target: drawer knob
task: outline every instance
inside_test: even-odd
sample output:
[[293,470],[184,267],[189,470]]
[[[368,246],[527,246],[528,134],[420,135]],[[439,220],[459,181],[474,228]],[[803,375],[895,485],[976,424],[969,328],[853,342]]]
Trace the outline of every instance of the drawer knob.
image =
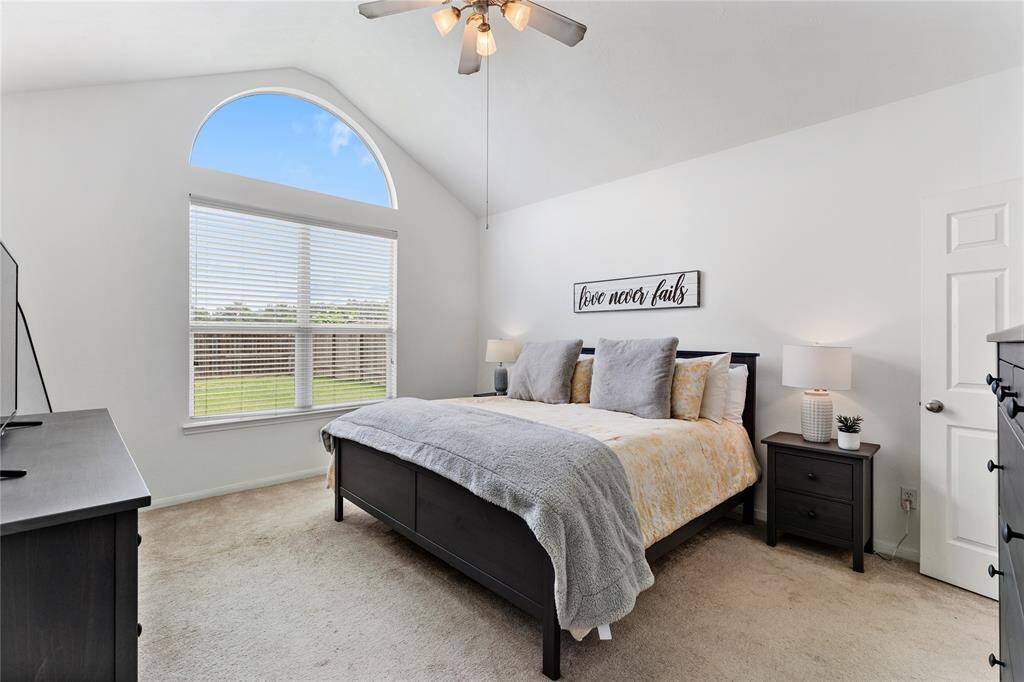
[[817,517],[817,513],[813,510],[809,510],[807,513],[807,517],[813,519]]
[[997,401],[1001,402],[1010,397],[1015,397],[1018,395],[1016,391],[1009,390],[1003,386],[999,386],[995,393]]
[[816,475],[812,472],[808,472],[806,476],[807,480],[814,480],[816,479]]
[[988,662],[991,667],[1000,666],[1005,667],[1006,663],[996,658],[994,654],[990,653],[988,657]]
[[991,386],[994,382],[998,381],[998,378],[993,376],[990,372],[989,374],[987,374],[985,378],[986,384]]
[[142,542],[142,538],[141,534],[137,534],[137,546],[140,546]]
[[142,632],[142,628],[141,623],[137,623],[137,637],[141,637]]
[[[991,390],[994,395],[997,391],[999,386],[1002,382],[1002,378],[996,377],[991,379],[993,380],[989,384]],[[988,378],[992,378],[990,374]]]
[[992,459],[988,460],[986,467],[990,473],[996,470],[1001,470],[1005,468],[1005,465],[995,464]]
[[1005,543],[1009,543],[1015,539],[1024,539],[1024,534],[1013,530],[1008,524],[1004,522],[1001,531],[1001,536]]
[[993,578],[997,575],[1003,576],[1005,573],[997,569],[991,564],[989,564],[987,570],[989,577]]
[[1021,408],[1015,398],[1010,398],[1010,400],[1005,403],[1005,412],[1009,418],[1014,418],[1021,412]]

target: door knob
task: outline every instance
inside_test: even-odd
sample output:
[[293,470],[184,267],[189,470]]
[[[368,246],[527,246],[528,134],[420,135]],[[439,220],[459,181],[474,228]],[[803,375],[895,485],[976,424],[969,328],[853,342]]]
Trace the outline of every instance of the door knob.
[[990,458],[987,463],[986,467],[990,473],[996,470],[1002,470],[1006,466],[994,463]]
[[1021,407],[1014,397],[1007,401],[1004,408],[1006,413],[1009,418],[1015,418],[1021,411]]
[[998,402],[1002,402],[1004,400],[1009,397],[1016,397],[1018,392],[1010,390],[1003,386],[999,386],[996,390],[995,393]]
[[1000,533],[1002,538],[1005,543],[1009,543],[1015,539],[1024,539],[1024,534],[1011,529],[1008,523],[1004,522]]
[[925,409],[931,412],[936,413],[942,412],[944,408],[944,404],[938,400],[929,400],[925,405]]
[[989,576],[993,578],[997,575],[1004,575],[1004,572],[997,569],[991,564],[989,564],[987,570]]

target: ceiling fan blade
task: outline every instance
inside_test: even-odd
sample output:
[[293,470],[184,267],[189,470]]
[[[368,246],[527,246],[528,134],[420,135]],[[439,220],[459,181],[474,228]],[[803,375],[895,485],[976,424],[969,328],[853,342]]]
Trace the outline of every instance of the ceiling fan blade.
[[481,56],[476,52],[477,28],[477,22],[467,21],[462,40],[460,59],[458,71],[460,74],[467,75],[475,73],[479,71],[481,63]]
[[520,0],[531,8],[528,26],[571,47],[582,41],[587,28],[586,26],[530,0]]
[[404,12],[438,6],[444,3],[444,0],[377,0],[360,4],[358,8],[360,13],[366,18],[373,19]]

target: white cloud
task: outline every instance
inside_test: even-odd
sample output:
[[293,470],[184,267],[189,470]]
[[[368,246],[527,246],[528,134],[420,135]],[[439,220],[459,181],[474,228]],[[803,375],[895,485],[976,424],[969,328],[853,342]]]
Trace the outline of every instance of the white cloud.
[[331,129],[331,134],[329,142],[329,146],[332,154],[337,155],[341,147],[347,146],[351,138],[352,130],[339,121],[335,121]]
[[317,138],[326,140],[331,153],[336,156],[342,148],[348,145],[352,137],[352,130],[342,122],[326,112],[321,111],[313,116],[313,126]]

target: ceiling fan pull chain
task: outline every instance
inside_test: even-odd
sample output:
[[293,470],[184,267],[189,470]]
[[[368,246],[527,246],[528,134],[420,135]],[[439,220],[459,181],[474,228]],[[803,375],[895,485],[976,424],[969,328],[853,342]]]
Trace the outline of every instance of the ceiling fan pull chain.
[[489,113],[489,86],[490,58],[487,58],[485,68],[485,230],[489,230]]

